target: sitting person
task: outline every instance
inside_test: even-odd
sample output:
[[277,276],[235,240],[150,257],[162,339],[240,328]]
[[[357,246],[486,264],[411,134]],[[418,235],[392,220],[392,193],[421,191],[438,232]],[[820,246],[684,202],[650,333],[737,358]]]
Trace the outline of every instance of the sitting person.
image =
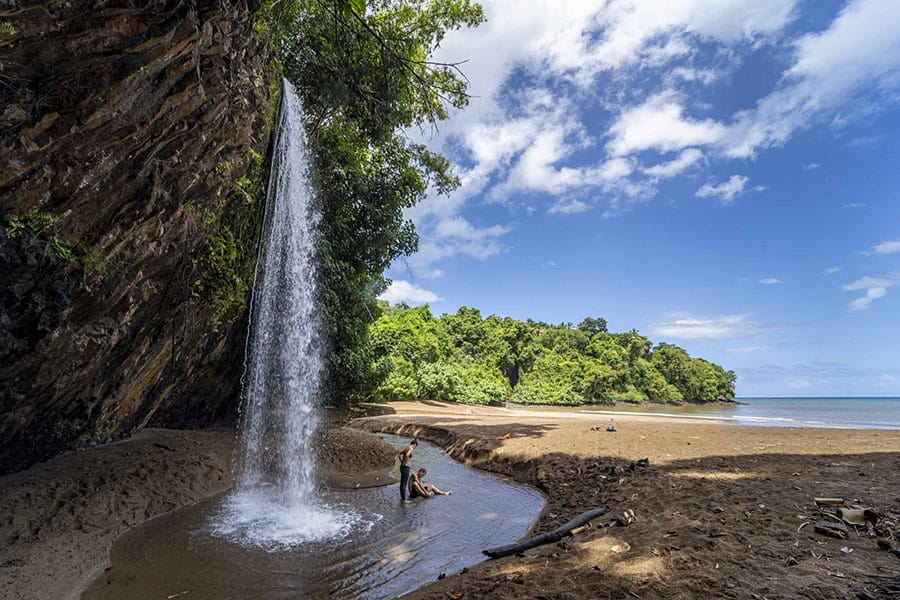
[[422,481],[427,472],[425,468],[421,468],[415,473],[411,473],[409,481],[409,494],[410,498],[428,498],[437,495],[449,495],[451,492],[443,492],[433,485],[424,485]]

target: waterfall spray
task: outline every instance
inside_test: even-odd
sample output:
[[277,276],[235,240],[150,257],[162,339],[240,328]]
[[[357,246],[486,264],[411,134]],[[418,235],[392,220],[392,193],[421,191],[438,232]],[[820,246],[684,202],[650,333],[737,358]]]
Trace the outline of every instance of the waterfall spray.
[[220,533],[259,545],[284,545],[333,537],[348,529],[350,515],[343,515],[320,504],[316,498],[312,441],[317,423],[315,404],[320,393],[325,363],[323,333],[318,302],[317,229],[321,220],[309,176],[309,153],[302,121],[302,106],[291,83],[285,81],[265,211],[262,247],[256,269],[242,393],[241,446],[236,487],[227,504],[223,520],[215,527]]

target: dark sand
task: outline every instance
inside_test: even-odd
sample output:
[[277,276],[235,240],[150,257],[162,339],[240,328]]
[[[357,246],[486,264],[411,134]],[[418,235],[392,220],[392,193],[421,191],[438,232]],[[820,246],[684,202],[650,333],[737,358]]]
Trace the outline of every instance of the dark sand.
[[[879,509],[895,536],[900,533],[900,431],[888,431],[749,427],[629,415],[599,417],[576,412],[487,408],[435,403],[397,403],[372,409],[392,414],[355,421],[353,425],[373,431],[395,432],[436,441],[460,460],[538,487],[549,499],[534,533],[549,530],[594,507],[606,507],[611,518],[632,509],[638,519],[629,526],[597,527],[564,541],[486,563],[423,588],[407,597],[443,599],[465,591],[465,598],[513,599],[518,598],[853,598],[876,577],[900,576],[900,560],[863,532],[841,540],[814,533],[812,524],[819,516],[813,498],[832,495]],[[629,469],[630,462],[649,457],[650,467]],[[618,427],[616,434],[604,431],[611,420]],[[610,520],[602,516],[593,523],[601,525]]]

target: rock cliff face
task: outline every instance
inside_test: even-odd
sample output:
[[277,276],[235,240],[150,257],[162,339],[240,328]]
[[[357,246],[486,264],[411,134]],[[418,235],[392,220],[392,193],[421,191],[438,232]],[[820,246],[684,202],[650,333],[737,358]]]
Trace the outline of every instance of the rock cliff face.
[[[269,137],[267,110],[273,103],[267,45],[254,32],[249,7],[237,0],[136,1],[118,0],[0,1],[0,23],[10,24],[0,35],[0,427],[0,472],[16,470],[66,449],[123,435],[145,425],[200,426],[233,418],[239,390],[245,324],[243,302],[217,307],[206,284],[217,261],[213,239],[225,239],[227,253],[235,253],[229,218],[256,236],[260,203],[230,192],[250,166],[266,149]],[[247,282],[233,275],[233,292],[246,297]]]

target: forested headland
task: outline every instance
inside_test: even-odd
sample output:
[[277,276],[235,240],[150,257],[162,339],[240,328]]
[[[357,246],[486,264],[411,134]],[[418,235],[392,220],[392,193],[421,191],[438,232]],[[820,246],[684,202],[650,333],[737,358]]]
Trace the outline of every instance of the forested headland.
[[402,304],[393,307],[381,303],[382,315],[371,325],[370,340],[378,383],[369,392],[374,400],[434,399],[479,404],[508,401],[526,404],[556,404],[571,405],[624,402],[708,402],[734,399],[735,373],[704,359],[692,357],[680,347],[664,343],[655,345],[635,330],[622,333],[608,333],[606,319],[587,317],[578,324],[564,323],[556,325],[493,315],[483,318],[478,309],[462,307],[455,313],[434,317],[427,305],[413,308]]

